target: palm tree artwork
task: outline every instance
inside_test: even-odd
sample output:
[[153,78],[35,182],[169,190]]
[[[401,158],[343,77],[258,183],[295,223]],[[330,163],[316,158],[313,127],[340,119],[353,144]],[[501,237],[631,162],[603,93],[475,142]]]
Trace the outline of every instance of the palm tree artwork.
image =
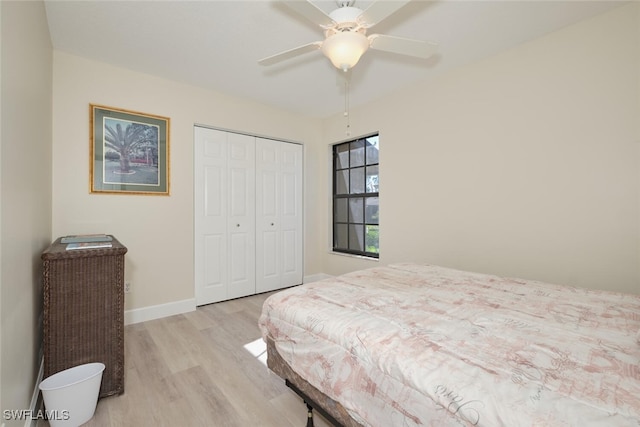
[[[113,175],[108,181],[113,181],[152,185],[158,185],[159,181],[158,168],[158,137],[159,131],[157,126],[113,118],[104,118],[104,149],[105,171]],[[106,165],[114,164],[110,167]]]

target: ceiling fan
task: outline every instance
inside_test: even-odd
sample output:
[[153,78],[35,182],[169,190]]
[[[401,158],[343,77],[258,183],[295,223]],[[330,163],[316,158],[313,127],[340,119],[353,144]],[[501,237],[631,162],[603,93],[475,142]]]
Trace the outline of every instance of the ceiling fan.
[[327,14],[309,0],[282,0],[284,4],[324,29],[325,39],[300,46],[259,60],[259,64],[267,66],[319,49],[328,57],[334,66],[346,72],[354,66],[369,48],[384,51],[426,59],[435,53],[438,44],[431,42],[377,34],[366,35],[366,31],[411,1],[411,0],[375,1],[365,10],[353,6],[355,0],[336,0],[338,8]]

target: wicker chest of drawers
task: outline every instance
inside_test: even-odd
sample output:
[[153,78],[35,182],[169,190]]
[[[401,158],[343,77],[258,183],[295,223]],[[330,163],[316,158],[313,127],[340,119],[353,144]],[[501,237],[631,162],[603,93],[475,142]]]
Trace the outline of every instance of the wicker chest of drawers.
[[128,249],[112,236],[111,247],[105,248],[68,250],[59,237],[48,249],[42,253],[43,267],[44,316],[43,321],[44,356],[44,378],[55,373],[85,363],[100,362],[105,364],[100,393],[100,397],[124,393],[124,256]]

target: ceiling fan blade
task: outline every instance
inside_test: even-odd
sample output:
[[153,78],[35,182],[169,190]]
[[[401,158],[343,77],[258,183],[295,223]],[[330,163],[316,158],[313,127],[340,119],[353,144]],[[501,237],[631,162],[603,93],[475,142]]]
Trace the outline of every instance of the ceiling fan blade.
[[368,36],[370,43],[370,48],[378,50],[421,58],[425,59],[433,55],[437,50],[437,44],[432,42],[417,40],[385,35],[375,34]]
[[285,51],[276,54],[259,60],[258,63],[265,66],[271,65],[303,54],[309,52],[319,49],[322,45],[322,42],[318,41],[304,45]]
[[358,22],[366,28],[372,27],[411,1],[412,0],[396,0],[392,1],[374,1],[358,18]]
[[322,10],[308,0],[283,0],[282,3],[306,18],[320,26],[326,28],[334,26],[335,24],[334,20]]

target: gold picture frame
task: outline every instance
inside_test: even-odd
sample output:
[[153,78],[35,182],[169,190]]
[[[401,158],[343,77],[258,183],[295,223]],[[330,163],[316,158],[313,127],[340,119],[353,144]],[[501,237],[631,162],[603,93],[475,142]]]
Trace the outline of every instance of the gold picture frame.
[[169,195],[170,183],[169,170],[169,145],[170,118],[161,116],[94,104],[90,104],[90,193],[97,193],[152,195]]

